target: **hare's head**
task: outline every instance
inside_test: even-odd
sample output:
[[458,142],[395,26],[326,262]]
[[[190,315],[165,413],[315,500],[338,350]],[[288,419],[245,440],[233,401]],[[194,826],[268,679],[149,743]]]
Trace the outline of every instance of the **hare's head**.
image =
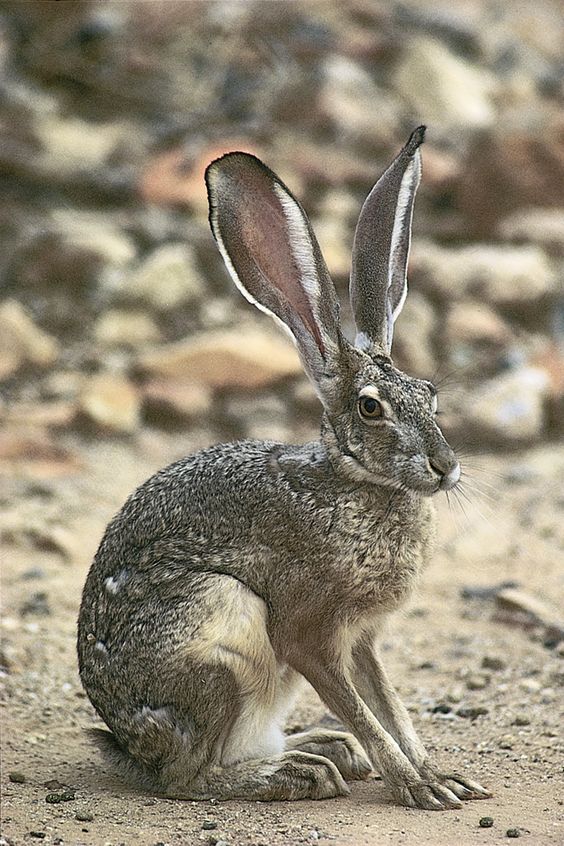
[[375,185],[362,207],[354,238],[350,294],[357,330],[354,346],[345,339],[340,328],[337,295],[305,212],[280,179],[254,156],[236,151],[213,162],[206,171],[212,231],[230,274],[246,298],[284,324],[296,342],[304,366],[324,406],[323,438],[335,463],[350,478],[427,494],[452,488],[458,481],[461,468],[436,423],[436,391],[431,383],[410,377],[394,367],[390,355],[394,323],[402,308],[407,291],[406,270],[410,244],[413,204],[420,177],[420,146],[424,136],[424,126],[414,131],[403,149]]

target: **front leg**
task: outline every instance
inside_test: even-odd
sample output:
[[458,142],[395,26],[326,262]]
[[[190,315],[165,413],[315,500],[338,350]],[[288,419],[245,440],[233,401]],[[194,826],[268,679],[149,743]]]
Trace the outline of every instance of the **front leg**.
[[311,683],[325,703],[350,730],[365,750],[371,763],[377,768],[399,802],[403,805],[431,810],[441,810],[460,807],[460,801],[453,791],[433,777],[429,778],[422,776],[404,754],[396,741],[383,727],[357,692],[339,656],[324,647],[314,648],[309,642],[292,660],[292,665]]
[[378,656],[371,638],[364,637],[355,645],[352,656],[353,660],[353,682],[360,695],[371,711],[381,724],[391,735],[422,778],[442,783],[447,787],[460,799],[475,799],[488,798],[492,794],[475,781],[454,773],[442,773],[430,763],[427,753],[416,732],[408,712],[390,681]]

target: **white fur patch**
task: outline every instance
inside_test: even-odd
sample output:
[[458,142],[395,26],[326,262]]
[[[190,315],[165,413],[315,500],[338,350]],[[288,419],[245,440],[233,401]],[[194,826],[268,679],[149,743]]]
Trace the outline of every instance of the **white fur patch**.
[[99,640],[95,643],[94,647],[97,651],[107,656],[109,653],[107,647],[103,641]]
[[[420,182],[421,174],[421,157],[418,149],[407,167],[402,179],[398,196],[391,241],[388,272],[388,290],[391,286],[394,268],[401,238],[406,232],[407,244],[406,271],[411,237],[411,227],[413,212],[413,203],[409,209],[410,203]],[[406,274],[402,294],[392,313],[392,322],[396,321],[404,305],[407,293],[407,276]]]

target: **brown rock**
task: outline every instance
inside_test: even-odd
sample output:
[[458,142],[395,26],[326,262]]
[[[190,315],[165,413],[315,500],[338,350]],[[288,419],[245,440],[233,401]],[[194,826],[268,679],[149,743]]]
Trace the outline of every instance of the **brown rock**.
[[95,324],[94,333],[96,340],[105,347],[122,347],[133,348],[160,341],[160,332],[158,326],[147,313],[114,309],[104,313]]
[[489,127],[495,120],[496,114],[492,97],[496,91],[496,80],[490,72],[457,56],[436,39],[425,36],[412,37],[398,64],[394,79],[394,86],[405,102],[409,103],[417,114],[425,115],[425,119],[444,133],[455,128],[473,129]]
[[564,254],[564,208],[535,208],[525,209],[519,209],[502,221],[499,226],[500,237],[513,241],[536,243],[559,255]]
[[138,392],[128,380],[122,376],[105,373],[96,375],[86,382],[78,402],[78,410],[79,418],[87,421],[96,428],[104,431],[116,433],[130,433],[139,427],[140,419],[140,398]]
[[449,301],[473,296],[494,305],[508,305],[525,307],[556,291],[556,278],[550,263],[542,250],[534,245],[515,246],[483,244],[477,244],[460,248],[442,248],[423,240],[414,243],[411,267],[413,280],[424,289]]
[[502,345],[512,337],[508,326],[504,322],[494,311],[484,304],[466,300],[455,304],[448,314],[446,325],[446,336],[449,344],[460,343]]
[[130,299],[142,302],[159,309],[171,308],[200,300],[204,293],[204,284],[198,268],[194,251],[188,244],[178,243],[169,243],[160,247],[148,256],[138,268],[131,273],[123,276],[117,289],[119,294]]
[[157,425],[165,426],[181,421],[189,421],[197,417],[209,414],[212,404],[212,392],[203,385],[186,379],[177,379],[171,380],[159,379],[148,382],[142,389],[143,409],[148,420]]
[[28,364],[40,367],[47,367],[55,362],[59,353],[59,345],[57,341],[38,328],[22,306],[16,300],[6,300],[0,306],[0,380],[8,378],[18,371],[23,365]]
[[53,441],[46,432],[37,431],[29,432],[22,432],[19,426],[17,430],[5,428],[0,433],[0,469],[4,472],[22,477],[30,477],[34,479],[45,479],[69,476],[81,469],[81,463],[78,457],[68,449]]
[[515,116],[514,123],[518,128],[511,130],[503,121],[497,132],[477,135],[468,152],[455,203],[465,215],[470,232],[475,236],[490,237],[502,219],[515,209],[534,206],[546,207],[561,207],[564,194],[564,135],[561,111],[554,116],[543,112],[536,114],[531,111],[531,103],[526,103],[527,115]]
[[155,378],[188,378],[199,384],[214,388],[231,387],[253,389],[260,388],[302,373],[302,368],[296,351],[291,342],[261,329],[252,328],[209,332],[198,337],[158,348],[139,357],[138,364],[140,370]]

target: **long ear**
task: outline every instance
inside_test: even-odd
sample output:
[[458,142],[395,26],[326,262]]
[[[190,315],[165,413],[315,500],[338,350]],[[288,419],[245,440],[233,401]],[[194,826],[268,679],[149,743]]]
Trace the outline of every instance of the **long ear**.
[[314,234],[302,208],[279,178],[253,155],[234,151],[211,163],[206,172],[211,228],[229,272],[244,295],[259,308],[277,318],[289,329],[296,342],[304,365],[323,401],[327,386],[326,381],[336,375],[343,340],[339,328],[337,297]]
[[424,140],[425,126],[420,126],[411,135],[407,143],[370,192],[362,208],[354,238],[350,290],[351,302],[357,328],[356,346],[361,349],[381,351],[390,354],[394,323],[403,306],[407,292],[407,265],[409,253],[414,199],[421,175],[421,165],[419,147]]

